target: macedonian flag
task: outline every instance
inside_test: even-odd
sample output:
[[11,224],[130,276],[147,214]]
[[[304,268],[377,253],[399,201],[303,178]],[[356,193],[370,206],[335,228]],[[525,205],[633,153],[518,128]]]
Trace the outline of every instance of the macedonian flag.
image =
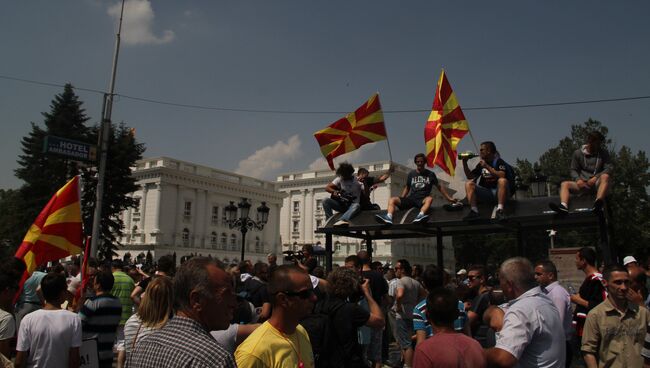
[[434,99],[432,111],[425,126],[425,138],[427,159],[427,163],[430,168],[437,165],[450,175],[454,177],[457,157],[457,147],[458,143],[465,135],[469,130],[468,123],[446,77],[444,70],[442,70],[438,83]]
[[354,112],[349,114],[343,118],[336,121],[326,128],[315,133],[314,135],[319,144],[321,151],[327,160],[330,168],[334,170],[333,158],[345,154],[360,148],[364,144],[371,143],[387,139],[387,135],[384,124],[384,120],[378,94],[374,94],[371,98]]
[[79,176],[75,176],[60,189],[56,193],[50,200],[31,226],[16,253],[16,257],[24,260],[27,266],[26,276],[32,273],[38,267],[50,261],[57,260],[72,255],[81,253],[83,244],[79,181]]

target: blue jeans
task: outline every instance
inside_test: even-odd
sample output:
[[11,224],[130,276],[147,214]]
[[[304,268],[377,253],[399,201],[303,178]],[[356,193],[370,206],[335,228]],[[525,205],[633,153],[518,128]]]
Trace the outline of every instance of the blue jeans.
[[333,216],[333,211],[344,212],[339,220],[343,220],[348,221],[353,217],[359,212],[361,207],[359,203],[353,203],[349,205],[349,207],[334,199],[330,198],[327,198],[323,200],[322,206],[327,220]]

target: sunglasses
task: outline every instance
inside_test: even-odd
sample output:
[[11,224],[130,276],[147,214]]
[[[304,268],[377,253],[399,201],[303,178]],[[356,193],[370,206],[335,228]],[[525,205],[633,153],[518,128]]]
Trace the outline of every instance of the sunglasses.
[[313,289],[307,289],[300,291],[296,292],[292,291],[283,291],[277,293],[282,293],[290,297],[298,297],[302,299],[309,299],[314,293]]
[[481,276],[470,275],[472,276],[468,276],[468,280],[471,280],[469,281],[476,279],[477,279]]

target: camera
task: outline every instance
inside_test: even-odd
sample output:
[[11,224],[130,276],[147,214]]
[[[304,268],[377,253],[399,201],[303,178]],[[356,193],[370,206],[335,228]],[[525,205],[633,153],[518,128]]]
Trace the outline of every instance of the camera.
[[346,206],[348,206],[357,198],[351,193],[347,192],[343,190],[341,190],[338,195],[339,196],[334,198],[341,203]]
[[288,250],[290,251],[283,251],[284,257],[285,262],[289,262],[296,263],[300,261],[304,258],[304,255],[302,251],[294,251]]

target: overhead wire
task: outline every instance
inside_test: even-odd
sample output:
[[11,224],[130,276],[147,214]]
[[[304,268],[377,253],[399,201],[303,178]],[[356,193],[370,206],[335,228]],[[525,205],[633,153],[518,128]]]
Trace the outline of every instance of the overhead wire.
[[[199,105],[174,102],[159,100],[116,93],[115,96],[125,99],[141,102],[182,108],[231,112],[256,113],[279,114],[303,114],[307,115],[312,114],[346,114],[350,111],[326,111],[304,110],[264,109],[239,108]],[[641,96],[635,96],[586,100],[563,101],[557,102],[528,104],[467,107],[462,108],[466,111],[476,111],[535,108],[601,103],[630,101],[650,99],[650,95],[643,95]],[[8,76],[4,75],[0,75],[0,79],[9,80],[38,85],[62,88],[64,85]],[[384,114],[424,113],[432,111],[431,109],[399,109],[395,110],[383,110]],[[72,86],[74,89],[93,93],[104,94],[107,92],[99,90]]]

